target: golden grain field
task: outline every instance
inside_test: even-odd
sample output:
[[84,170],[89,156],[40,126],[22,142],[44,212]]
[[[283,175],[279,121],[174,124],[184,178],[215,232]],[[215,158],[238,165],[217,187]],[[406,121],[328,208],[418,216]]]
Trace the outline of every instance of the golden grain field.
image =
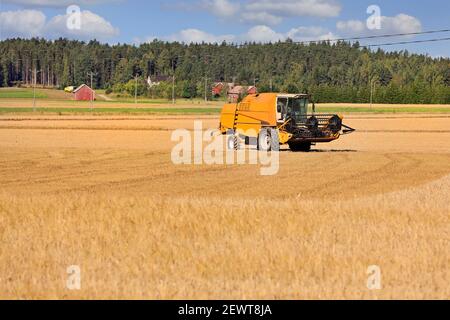
[[[344,299],[351,298],[450,299],[450,117],[418,115],[378,116],[361,115],[350,117],[346,122],[360,130],[334,143],[319,146],[310,154],[281,151],[279,175],[271,177],[259,176],[259,166],[174,166],[169,155],[175,143],[170,141],[171,130],[181,127],[192,130],[195,117],[154,116],[112,117],[0,116],[0,298],[7,299],[139,299]],[[77,264],[81,269],[81,290],[69,290],[66,285],[67,268]],[[372,265],[380,266],[382,274],[382,290],[369,290],[367,268]],[[217,118],[203,115],[204,127],[217,127]]]

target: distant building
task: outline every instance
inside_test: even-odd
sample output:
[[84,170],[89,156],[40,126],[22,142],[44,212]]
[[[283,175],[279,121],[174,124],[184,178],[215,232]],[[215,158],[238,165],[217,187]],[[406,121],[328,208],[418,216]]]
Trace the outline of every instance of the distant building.
[[83,84],[73,91],[74,96],[75,100],[80,101],[86,101],[95,100],[95,91],[85,84]]
[[69,86],[65,88],[64,91],[68,93],[73,93],[75,89],[75,87],[71,86]]
[[222,82],[217,82],[219,83],[215,83],[212,90],[212,95],[215,97],[219,97],[221,94],[225,86]]
[[150,88],[157,86],[161,84],[161,82],[166,82],[172,79],[168,76],[162,76],[158,75],[156,76],[149,76],[147,80],[147,83]]
[[244,95],[247,94],[256,94],[257,92],[257,88],[253,86],[248,87],[242,86],[235,86],[228,91],[228,102],[231,103],[236,103],[239,101],[239,97]]
[[231,90],[235,87],[235,83],[227,83],[227,92]]
[[257,94],[257,87],[253,86],[250,86],[247,90],[247,94],[251,95],[252,94]]
[[241,86],[236,86],[234,87],[228,91],[228,102],[230,103],[234,103],[238,102],[239,98],[240,95],[244,93],[245,89]]

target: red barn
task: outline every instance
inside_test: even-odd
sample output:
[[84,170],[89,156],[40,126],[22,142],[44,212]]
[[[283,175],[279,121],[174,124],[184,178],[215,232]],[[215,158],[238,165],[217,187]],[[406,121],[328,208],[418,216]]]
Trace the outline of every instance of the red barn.
[[73,92],[75,96],[75,100],[80,101],[86,101],[95,100],[95,91],[85,84],[83,84],[75,90]]
[[219,83],[215,83],[212,90],[212,93],[214,97],[219,97],[221,94],[223,90],[224,86],[224,84],[220,82]]

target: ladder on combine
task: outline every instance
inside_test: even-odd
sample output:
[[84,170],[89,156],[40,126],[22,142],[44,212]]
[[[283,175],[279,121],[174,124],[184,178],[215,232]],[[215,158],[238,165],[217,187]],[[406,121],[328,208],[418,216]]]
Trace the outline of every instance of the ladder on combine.
[[239,115],[239,103],[236,104],[234,119],[233,126],[234,133],[235,131],[236,133],[238,119]]

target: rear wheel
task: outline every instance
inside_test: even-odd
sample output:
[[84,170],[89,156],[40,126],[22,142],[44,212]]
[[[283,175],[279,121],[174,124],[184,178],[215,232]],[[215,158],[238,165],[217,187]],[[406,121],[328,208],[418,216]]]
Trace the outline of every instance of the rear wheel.
[[276,129],[272,128],[263,128],[260,132],[260,133],[258,137],[258,150],[268,152],[272,151],[277,152],[280,150],[280,144],[278,132]]
[[294,152],[307,152],[311,151],[311,148],[312,144],[307,142],[302,142],[300,143],[289,143],[290,150]]

